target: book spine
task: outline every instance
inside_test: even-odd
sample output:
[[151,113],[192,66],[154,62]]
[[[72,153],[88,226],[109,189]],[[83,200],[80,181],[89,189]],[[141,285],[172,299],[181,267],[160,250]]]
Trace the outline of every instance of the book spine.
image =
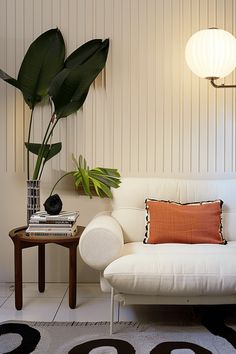
[[45,232],[36,232],[38,233],[32,232],[28,232],[27,235],[29,236],[36,237],[40,236],[39,237],[43,236],[46,237],[52,236],[53,237],[70,237],[75,235],[70,232],[59,233],[53,232],[54,233]]
[[[74,221],[62,220],[47,220],[47,224],[57,225],[61,224],[59,225],[71,225],[75,222]],[[40,225],[45,224],[46,220],[38,220],[32,219],[34,220],[30,220],[30,225]]]
[[30,222],[30,223],[34,222],[32,223],[72,223],[76,221],[78,217],[59,218],[47,217],[31,217]]
[[57,223],[29,223],[28,227],[34,229],[44,228],[55,229],[70,229],[74,227],[75,227],[75,223]]
[[69,233],[74,231],[74,228],[65,228],[61,229],[47,228],[37,228],[39,229],[33,228],[29,228],[25,231],[28,233],[32,232],[37,233],[51,233],[49,234],[54,233]]
[[73,227],[75,228],[69,230],[69,229],[62,230],[54,229],[48,229],[28,230],[27,228],[26,233],[29,236],[36,236],[34,237],[41,236],[72,236],[76,235],[77,231],[77,227]]

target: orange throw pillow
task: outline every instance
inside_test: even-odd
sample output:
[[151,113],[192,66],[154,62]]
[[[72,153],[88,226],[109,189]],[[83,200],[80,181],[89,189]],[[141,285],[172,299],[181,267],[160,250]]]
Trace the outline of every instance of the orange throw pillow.
[[222,228],[221,217],[223,201],[219,200],[206,202],[183,204],[167,201],[161,201],[150,199],[146,199],[147,220],[146,229],[146,233],[144,243],[152,244],[163,243],[186,243],[190,244],[203,243],[226,244],[222,234]]

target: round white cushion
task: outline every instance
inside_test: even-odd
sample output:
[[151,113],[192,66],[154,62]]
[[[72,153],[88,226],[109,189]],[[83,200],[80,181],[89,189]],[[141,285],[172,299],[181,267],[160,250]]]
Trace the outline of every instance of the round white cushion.
[[79,246],[80,254],[84,262],[94,269],[100,270],[104,270],[107,265],[114,260],[118,258],[121,254],[124,242],[123,238],[123,234],[121,228],[118,223],[115,219],[108,215],[99,215],[92,220],[88,225],[82,234],[80,239]]

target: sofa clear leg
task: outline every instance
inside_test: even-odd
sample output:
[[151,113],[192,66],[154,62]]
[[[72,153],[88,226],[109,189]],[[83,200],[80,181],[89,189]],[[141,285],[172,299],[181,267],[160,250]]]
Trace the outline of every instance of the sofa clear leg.
[[114,315],[114,289],[112,286],[111,291],[111,295],[110,310],[110,335],[114,334],[113,333],[113,329]]

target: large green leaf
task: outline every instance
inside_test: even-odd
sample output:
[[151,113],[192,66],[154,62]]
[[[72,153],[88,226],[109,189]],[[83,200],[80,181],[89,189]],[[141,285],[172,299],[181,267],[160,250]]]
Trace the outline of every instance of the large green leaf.
[[60,152],[62,147],[62,143],[60,141],[59,143],[55,143],[50,145],[49,148],[49,150],[46,156],[45,161],[48,161],[49,160]]
[[[66,68],[63,70],[63,74],[59,73],[53,80],[50,86],[49,93],[54,103],[56,115],[58,119],[61,118],[66,117],[70,114],[77,111],[83,104],[87,95],[91,84],[104,67],[106,62],[109,46],[109,40],[107,39],[100,44],[96,41],[94,45],[96,49],[93,53],[91,49],[92,43],[87,47],[87,60],[84,53],[83,55],[83,63],[76,65],[72,69]],[[79,55],[81,51],[77,50],[77,55]],[[75,64],[76,60],[74,55],[73,61]],[[78,58],[77,63],[80,63]],[[98,45],[99,44],[99,48],[97,49]]]
[[65,67],[71,69],[76,68],[77,66],[82,64],[90,58],[100,47],[102,43],[102,39],[95,39],[87,42],[82,45],[77,49],[73,52],[71,54],[66,60],[65,63]]
[[[55,143],[50,145],[49,144],[45,145],[43,152],[43,157],[45,160],[46,161],[50,160],[53,156],[57,155],[61,150],[62,146],[62,144],[60,141],[59,143]],[[43,144],[33,143],[25,143],[26,148],[32,153],[36,155],[39,155],[42,145]]]
[[[67,79],[68,84],[70,84],[70,79],[73,85],[74,79],[76,85],[78,80],[77,75],[77,71],[75,73],[71,71],[77,68],[87,60],[101,47],[102,43],[102,39],[94,39],[96,40],[91,40],[87,42],[74,51],[66,60],[64,65],[64,69],[60,71],[51,86],[50,93],[52,90],[54,97],[54,101],[56,101],[56,96],[59,102],[62,98],[59,96],[64,96],[63,91],[61,94],[61,90],[64,82]],[[77,110],[78,105],[81,106],[86,98],[88,90],[83,94],[81,99],[82,103],[75,102],[70,104],[70,109],[72,113]],[[68,112],[67,116],[71,113]],[[71,75],[69,78],[69,73]]]
[[17,81],[26,102],[30,108],[34,107],[36,103],[41,101],[44,96],[48,94],[48,88],[52,79],[63,67],[65,52],[65,46],[63,38],[60,31],[57,29],[52,29],[45,32],[36,39],[30,46],[21,65]]

